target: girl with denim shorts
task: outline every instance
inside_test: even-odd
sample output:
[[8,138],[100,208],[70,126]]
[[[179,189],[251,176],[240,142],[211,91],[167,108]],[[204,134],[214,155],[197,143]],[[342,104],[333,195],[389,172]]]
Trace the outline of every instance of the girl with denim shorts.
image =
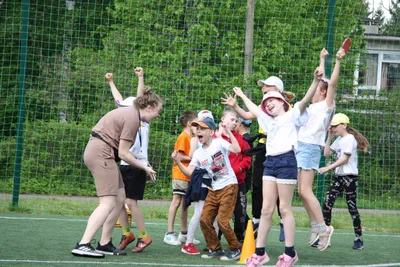
[[[264,148],[264,151],[259,151],[255,154],[254,167],[252,181],[252,208],[254,237],[257,238],[258,227],[259,225],[261,213],[263,197],[262,190],[262,179],[264,167],[263,163],[265,160],[265,150],[266,138],[263,137],[258,140],[257,148]],[[275,76],[271,76],[264,80],[260,80],[256,83],[261,87],[261,91],[263,95],[273,91],[280,92],[288,103],[290,103],[294,100],[295,96],[292,92],[284,91],[284,85],[282,80]],[[230,93],[226,93],[225,98],[221,98],[223,104],[227,105],[233,108],[242,119],[251,120],[258,118],[250,112],[243,109],[237,104],[236,97],[232,97]],[[277,212],[280,218],[280,230],[279,241],[284,242],[285,238],[282,217],[279,208],[279,197],[276,202],[277,208]],[[258,132],[261,136],[266,134],[260,126]]]
[[[363,244],[361,222],[356,203],[358,184],[358,159],[357,150],[368,152],[369,143],[367,139],[357,131],[349,126],[350,122],[349,118],[345,114],[339,113],[334,115],[332,120],[324,150],[324,154],[327,158],[333,151],[336,155],[336,161],[328,166],[319,169],[319,173],[323,174],[335,168],[335,174],[333,180],[327,193],[323,208],[323,213],[325,222],[328,226],[331,223],[332,211],[333,206],[338,195],[343,191],[346,198],[347,206],[352,219],[355,235],[353,249],[363,249]],[[331,144],[332,139],[335,134],[338,138]]]
[[280,202],[280,207],[285,233],[285,249],[283,254],[279,256],[276,266],[291,266],[297,262],[298,257],[294,247],[295,221],[292,210],[292,201],[297,181],[297,164],[294,151],[297,149],[297,128],[306,122],[308,118],[306,107],[311,100],[316,90],[318,84],[324,72],[318,67],[314,73],[314,80],[303,99],[295,105],[293,109],[289,110],[289,104],[279,92],[270,92],[264,95],[261,105],[261,109],[245,96],[240,88],[234,88],[235,94],[241,98],[250,112],[257,116],[258,122],[268,136],[266,147],[266,160],[264,163],[263,186],[263,196],[262,211],[256,245],[256,253],[246,260],[246,267],[257,267],[267,263],[270,259],[265,251],[265,247],[272,222],[272,217],[274,213],[276,200],[279,196]]
[[[309,116],[308,122],[300,128],[298,135],[298,149],[296,152],[296,157],[299,171],[298,174],[298,192],[303,202],[309,218],[311,222],[311,236],[308,242],[309,246],[317,246],[320,251],[324,250],[329,246],[330,240],[334,230],[332,226],[327,227],[325,224],[319,202],[315,196],[312,187],[315,174],[318,170],[321,157],[321,147],[324,147],[326,133],[333,115],[335,106],[334,99],[335,91],[338,81],[341,61],[345,54],[344,48],[340,48],[336,55],[336,63],[330,80],[322,78],[312,99],[312,103],[307,109]],[[320,68],[324,70],[325,59],[329,53],[323,48],[320,54]]]

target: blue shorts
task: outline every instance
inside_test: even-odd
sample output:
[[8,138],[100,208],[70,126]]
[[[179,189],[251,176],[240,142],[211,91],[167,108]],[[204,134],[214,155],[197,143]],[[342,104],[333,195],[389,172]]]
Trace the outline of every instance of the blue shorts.
[[281,184],[297,184],[297,174],[298,174],[296,157],[295,156],[294,151],[290,151],[283,154],[274,156],[267,156],[264,165],[263,180],[272,181]]
[[321,157],[321,148],[319,145],[313,144],[304,143],[299,141],[298,144],[298,149],[296,152],[296,156],[298,167],[299,169],[310,170],[314,170],[318,171]]

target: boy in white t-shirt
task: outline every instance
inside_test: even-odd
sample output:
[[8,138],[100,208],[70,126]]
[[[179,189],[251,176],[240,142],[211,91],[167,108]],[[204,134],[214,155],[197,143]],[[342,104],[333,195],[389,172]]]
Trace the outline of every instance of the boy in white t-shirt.
[[[177,163],[179,167],[185,175],[191,176],[196,167],[206,169],[208,173],[212,178],[211,186],[207,195],[200,220],[201,228],[209,249],[208,254],[202,255],[202,258],[208,258],[221,257],[221,260],[236,260],[240,258],[240,245],[229,223],[233,215],[234,207],[233,203],[235,203],[238,190],[237,179],[231,166],[228,156],[229,152],[240,153],[240,147],[236,139],[230,130],[224,127],[221,127],[226,135],[230,138],[232,143],[227,142],[221,138],[213,138],[216,127],[215,123],[210,117],[204,117],[196,122],[192,122],[192,126],[197,126],[197,137],[202,146],[195,151],[188,168],[181,163],[178,152],[174,154],[174,159]],[[226,239],[230,250],[225,256],[213,224],[216,217],[220,228]]]

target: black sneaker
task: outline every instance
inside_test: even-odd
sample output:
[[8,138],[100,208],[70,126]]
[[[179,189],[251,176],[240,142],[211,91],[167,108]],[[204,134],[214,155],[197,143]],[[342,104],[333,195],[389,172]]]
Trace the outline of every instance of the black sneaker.
[[104,258],[104,254],[98,252],[92,247],[90,243],[85,244],[81,244],[77,243],[77,244],[73,250],[70,252],[75,256],[87,257],[100,258]]
[[106,244],[102,246],[99,242],[98,245],[96,248],[96,252],[103,253],[101,254],[114,255],[127,255],[126,251],[120,249],[115,247],[112,243],[111,241]]
[[359,249],[359,250],[363,249],[363,240],[360,238],[356,238],[354,241],[353,249]]

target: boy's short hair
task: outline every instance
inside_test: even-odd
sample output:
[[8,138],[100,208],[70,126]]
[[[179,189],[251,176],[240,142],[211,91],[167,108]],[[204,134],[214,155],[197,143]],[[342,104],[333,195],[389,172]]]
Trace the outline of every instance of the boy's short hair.
[[182,127],[186,127],[187,123],[196,119],[197,117],[197,113],[193,111],[184,111],[179,118],[179,121],[182,126]]
[[222,117],[226,116],[226,114],[230,113],[239,118],[239,117],[236,111],[232,108],[228,106],[227,108],[226,106],[222,113],[222,114],[221,118]]

